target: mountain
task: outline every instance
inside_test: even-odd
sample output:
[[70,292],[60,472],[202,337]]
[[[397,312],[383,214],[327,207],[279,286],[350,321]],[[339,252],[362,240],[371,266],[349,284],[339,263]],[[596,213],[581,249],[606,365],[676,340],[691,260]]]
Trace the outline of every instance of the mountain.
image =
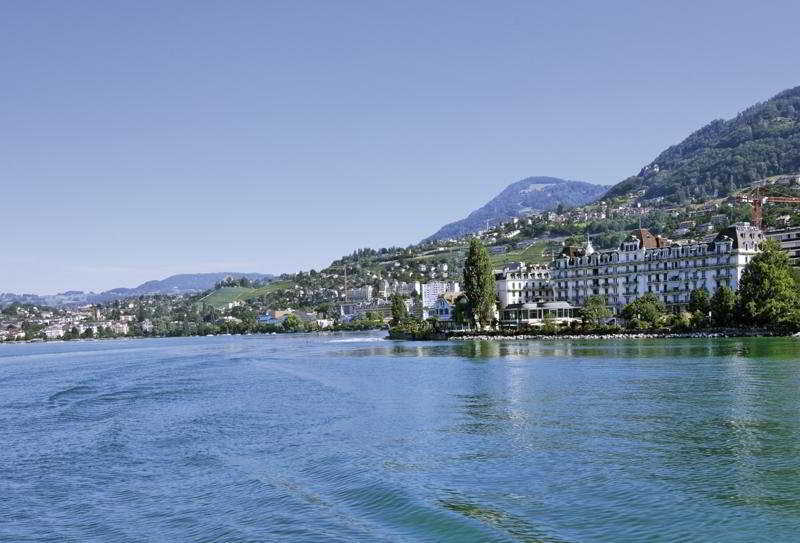
[[466,218],[446,225],[422,242],[465,236],[485,228],[488,221],[493,224],[511,218],[554,209],[560,204],[571,207],[581,205],[599,198],[607,190],[606,186],[597,185],[582,181],[567,180],[553,177],[529,177],[513,183],[485,205],[469,214]]
[[274,276],[268,274],[231,272],[219,272],[215,273],[181,274],[171,276],[161,280],[151,280],[133,288],[117,288],[98,293],[77,291],[69,291],[52,295],[47,295],[0,293],[0,307],[15,302],[51,306],[77,305],[95,303],[104,303],[118,299],[136,296],[159,294],[189,294],[202,292],[211,288],[217,283],[228,277],[239,278],[245,277],[250,280],[263,281],[273,280]]
[[800,86],[782,92],[765,102],[753,105],[729,120],[716,120],[698,130],[678,144],[668,148],[637,174],[612,187],[605,197],[619,196],[644,189],[646,198],[662,197],[669,202],[682,203],[693,197],[703,199],[726,196],[763,178],[784,174],[800,173]]
[[201,292],[207,290],[227,277],[243,278],[260,281],[272,279],[272,275],[257,273],[219,272],[215,273],[185,274],[174,275],[161,280],[150,280],[132,289],[124,288],[116,288],[102,294],[120,295],[124,297],[152,294],[177,294]]

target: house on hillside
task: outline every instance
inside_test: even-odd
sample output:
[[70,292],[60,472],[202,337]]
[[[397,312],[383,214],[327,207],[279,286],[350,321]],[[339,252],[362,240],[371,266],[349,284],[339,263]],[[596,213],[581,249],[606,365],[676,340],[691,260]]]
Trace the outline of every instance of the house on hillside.
[[422,314],[423,318],[427,318],[431,315],[431,311],[441,295],[447,293],[460,293],[460,286],[458,282],[440,281],[433,281],[422,285],[421,286],[422,308]]
[[464,294],[460,292],[447,292],[440,295],[428,312],[431,317],[434,317],[438,320],[448,322],[452,320],[456,303],[460,297],[464,296]]

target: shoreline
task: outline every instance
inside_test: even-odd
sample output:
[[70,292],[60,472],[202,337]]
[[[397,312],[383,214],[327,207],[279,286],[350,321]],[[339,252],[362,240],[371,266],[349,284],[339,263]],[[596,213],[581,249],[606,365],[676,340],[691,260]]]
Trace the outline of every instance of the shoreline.
[[476,340],[534,340],[538,341],[545,340],[623,340],[646,339],[688,339],[758,337],[797,337],[790,335],[784,335],[761,331],[747,332],[743,331],[738,333],[710,332],[686,332],[664,333],[632,333],[610,334],[574,334],[554,335],[532,334],[507,335],[501,334],[494,335],[480,334],[456,335],[448,335],[445,339],[449,341]]
[[498,340],[502,341],[519,340],[549,341],[554,340],[627,340],[654,339],[691,339],[762,337],[800,338],[800,334],[783,334],[772,330],[755,328],[753,329],[724,329],[682,332],[658,331],[649,332],[593,333],[538,334],[534,333],[521,333],[517,334],[498,331],[480,332],[442,332],[416,336],[412,334],[402,333],[389,334],[386,339],[414,341],[463,341],[478,340],[483,341]]
[[77,338],[68,340],[60,339],[31,339],[7,341],[0,341],[0,346],[7,345],[36,344],[49,344],[91,342],[122,340],[167,339],[172,338],[197,338],[214,337],[237,336],[288,336],[306,334],[315,334],[320,335],[336,333],[353,332],[377,332],[383,330],[379,328],[374,329],[356,330],[326,330],[300,331],[264,332],[251,332],[238,334],[234,333],[225,333],[196,335],[179,335],[171,336],[167,335],[159,336],[124,336],[97,338]]

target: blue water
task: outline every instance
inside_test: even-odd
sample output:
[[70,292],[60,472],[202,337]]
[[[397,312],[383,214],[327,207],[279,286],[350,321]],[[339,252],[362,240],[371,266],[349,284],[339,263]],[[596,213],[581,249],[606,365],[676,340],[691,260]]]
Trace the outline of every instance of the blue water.
[[528,541],[800,541],[800,342],[789,339],[648,340],[625,342],[390,342],[372,333],[318,336],[262,336],[0,345],[0,541],[303,541]]

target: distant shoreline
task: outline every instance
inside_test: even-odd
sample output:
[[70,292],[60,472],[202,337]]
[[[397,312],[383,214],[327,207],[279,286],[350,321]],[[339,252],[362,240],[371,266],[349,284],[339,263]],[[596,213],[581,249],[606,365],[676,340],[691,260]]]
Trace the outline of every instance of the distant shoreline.
[[383,330],[376,327],[376,329],[354,330],[329,330],[299,331],[265,332],[252,332],[239,334],[231,333],[223,333],[199,335],[176,335],[172,336],[168,335],[158,336],[122,336],[98,338],[77,338],[68,340],[60,339],[38,339],[6,341],[0,341],[0,346],[7,345],[36,344],[61,344],[123,340],[165,339],[218,337],[233,336],[286,336],[310,334],[319,335],[328,335],[338,333],[353,333],[376,332]]

